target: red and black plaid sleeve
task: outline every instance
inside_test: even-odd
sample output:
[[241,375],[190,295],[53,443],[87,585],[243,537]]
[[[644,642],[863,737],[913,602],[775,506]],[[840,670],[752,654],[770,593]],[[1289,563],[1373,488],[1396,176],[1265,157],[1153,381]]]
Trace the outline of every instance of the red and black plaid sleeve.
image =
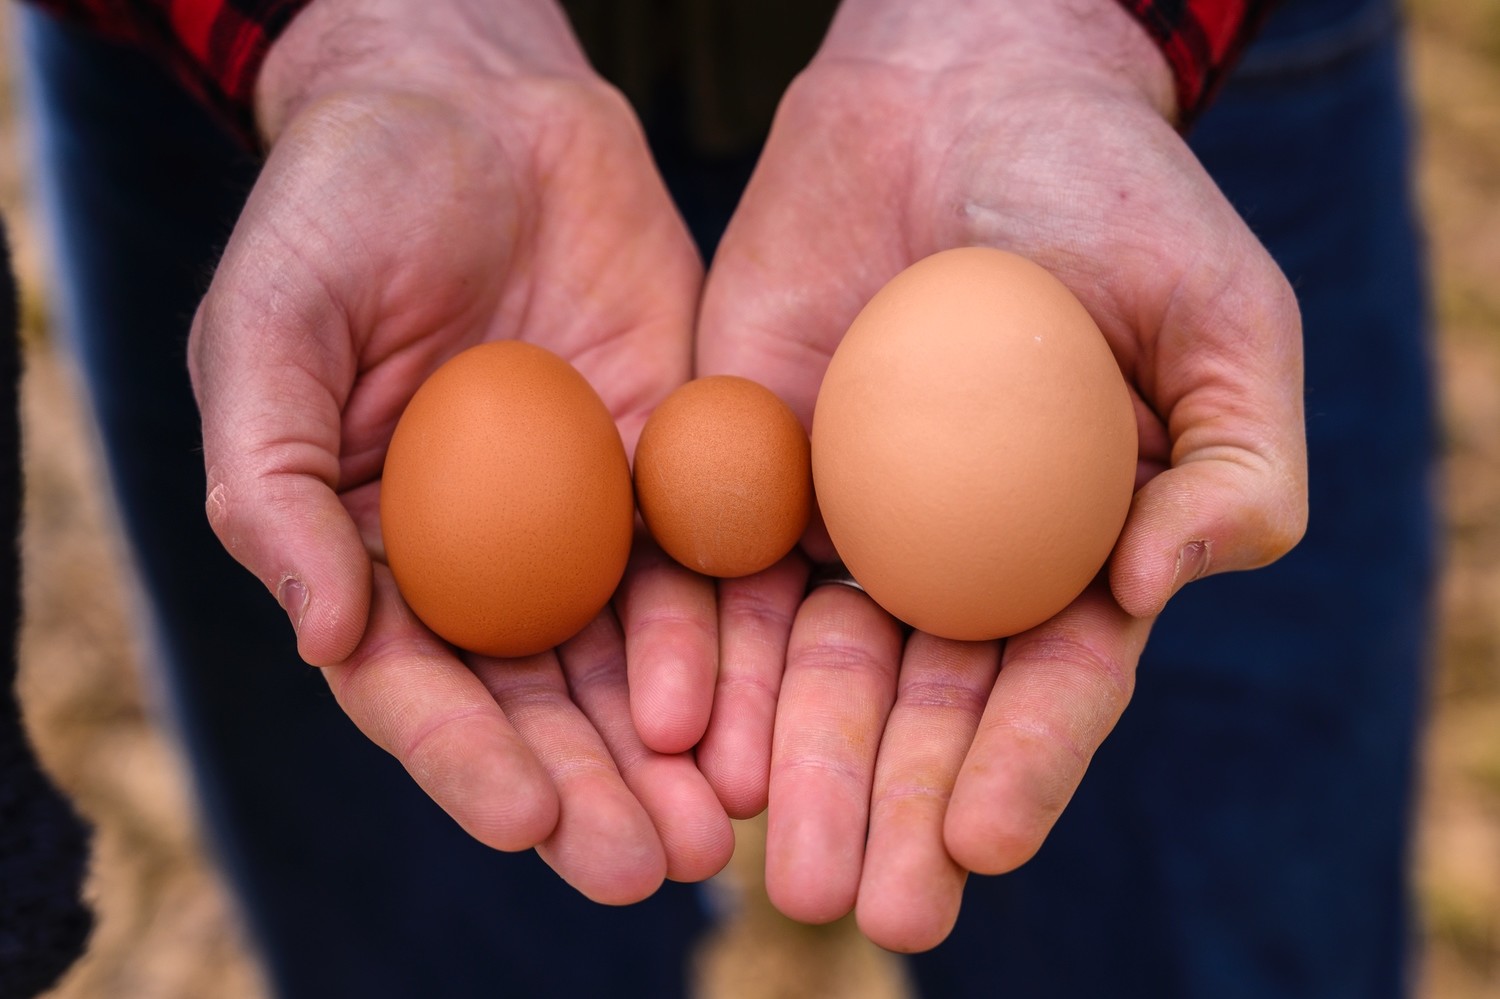
[[1226,75],[1278,0],[1120,0],[1124,7],[1139,20],[1161,48],[1175,76],[1181,126],[1186,127],[1206,108]]
[[253,111],[253,89],[259,69],[271,42],[309,0],[35,0],[59,15],[86,24],[108,37],[143,48],[166,63],[191,90],[224,118],[250,144],[257,142]]
[[[308,0],[34,0],[64,16],[83,21],[113,38],[141,46],[168,62],[188,86],[233,125],[248,142],[256,141],[252,105],[254,81],[271,42]],[[1206,107],[1224,77],[1277,0],[1119,0],[1160,45],[1176,80],[1181,125],[1186,126]]]

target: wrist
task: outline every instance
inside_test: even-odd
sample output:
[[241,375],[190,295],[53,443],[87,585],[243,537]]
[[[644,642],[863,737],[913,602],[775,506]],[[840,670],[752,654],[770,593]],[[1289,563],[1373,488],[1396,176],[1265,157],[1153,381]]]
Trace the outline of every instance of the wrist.
[[415,92],[451,98],[461,103],[477,98],[485,83],[529,75],[585,78],[593,73],[555,0],[503,0],[489,5],[462,0],[432,0],[418,5],[405,0],[312,0],[271,46],[256,82],[254,104],[257,127],[270,144],[303,108],[335,95],[374,91]]
[[916,72],[939,73],[970,69],[1034,78],[1049,86],[1064,81],[1105,90],[1146,103],[1168,121],[1177,119],[1177,90],[1172,70],[1162,51],[1136,19],[1115,0],[1033,0],[981,3],[952,0],[913,4],[906,0],[844,0],[819,53],[819,59],[886,63]]

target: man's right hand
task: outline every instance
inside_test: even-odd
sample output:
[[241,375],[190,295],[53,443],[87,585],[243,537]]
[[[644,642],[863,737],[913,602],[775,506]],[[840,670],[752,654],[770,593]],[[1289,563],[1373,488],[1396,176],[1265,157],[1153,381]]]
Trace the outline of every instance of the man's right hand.
[[397,418],[419,384],[444,360],[481,341],[515,337],[541,344],[570,361],[591,381],[613,413],[629,451],[649,410],[687,377],[702,264],[652,165],[639,127],[626,103],[591,72],[559,11],[543,0],[495,3],[314,0],[274,44],[258,82],[257,115],[271,151],[192,327],[189,364],[202,415],[210,519],[222,543],[283,603],[306,661],[322,666],[340,705],[371,739],[398,757],[426,792],[476,838],[501,850],[536,849],[565,879],[594,900],[624,904],[650,895],[664,878],[698,881],[727,863],[734,841],[725,812],[685,751],[706,725],[714,662],[701,637],[714,629],[711,588],[687,572],[639,558],[623,587],[633,655],[686,662],[684,684],[702,695],[650,732],[665,754],[646,748],[632,722],[625,680],[625,630],[609,607],[579,636],[553,651],[513,662],[458,653],[424,628],[402,601],[383,562],[377,505],[383,457]]

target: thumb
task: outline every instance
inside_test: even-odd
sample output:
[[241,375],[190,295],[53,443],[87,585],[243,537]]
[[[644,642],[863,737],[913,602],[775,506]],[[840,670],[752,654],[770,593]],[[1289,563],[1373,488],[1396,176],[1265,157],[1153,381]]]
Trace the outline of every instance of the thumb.
[[1262,567],[1282,556],[1300,540],[1307,523],[1307,457],[1303,422],[1301,326],[1294,294],[1269,257],[1260,257],[1255,267],[1238,268],[1231,288],[1202,281],[1185,283],[1164,320],[1154,372],[1158,407],[1172,440],[1172,466],[1147,482],[1137,492],[1110,566],[1110,586],[1121,607],[1136,617],[1154,617],[1185,584],[1209,574]]
[[189,367],[201,414],[207,483],[206,511],[213,530],[228,552],[261,581],[286,611],[297,634],[299,654],[312,665],[329,665],[351,655],[364,631],[371,600],[371,563],[358,529],[339,497],[341,402],[352,379],[349,342],[339,313],[309,278],[285,264],[240,267],[233,242],[194,321],[189,343]]

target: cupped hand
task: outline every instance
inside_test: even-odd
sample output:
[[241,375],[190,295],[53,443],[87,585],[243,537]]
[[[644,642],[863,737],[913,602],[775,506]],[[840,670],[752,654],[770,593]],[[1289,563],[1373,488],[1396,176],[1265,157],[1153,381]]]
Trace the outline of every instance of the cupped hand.
[[[649,410],[686,377],[702,265],[658,178],[629,106],[590,72],[558,11],[540,0],[490,4],[314,1],[274,46],[260,80],[257,111],[271,150],[193,325],[189,363],[202,414],[210,519],[221,542],[281,601],[296,629],[300,654],[324,672],[341,706],[367,735],[398,758],[432,798],[476,838],[503,851],[535,848],[568,881],[589,897],[616,904],[646,897],[666,878],[697,881],[725,864],[734,843],[727,816],[688,755],[649,751],[632,725],[626,685],[624,631],[611,608],[559,649],[513,662],[456,652],[421,625],[402,601],[382,560],[377,500],[384,452],[403,406],[428,373],[466,346],[498,338],[530,339],[569,360],[590,380],[613,413],[629,450]],[[653,574],[631,599],[645,653],[671,658],[705,631],[692,614],[655,613],[681,589],[713,615],[694,581],[670,572]]]
[[[1024,863],[1042,843],[1132,694],[1134,671],[1152,620],[1181,586],[1204,575],[1270,563],[1297,542],[1306,520],[1299,311],[1286,280],[1174,131],[1172,85],[1162,56],[1116,3],[916,6],[884,0],[848,0],[817,57],[786,95],[759,165],[710,271],[699,322],[698,371],[747,375],[775,390],[809,425],[821,376],[849,321],[886,280],[917,259],[950,246],[989,245],[1016,251],[1047,267],[1075,292],[1099,323],[1136,398],[1141,445],[1137,493],[1106,575],[1053,620],[1003,642],[963,644],[903,630],[860,592],[823,586],[802,599],[794,567],[720,585],[723,609],[754,607],[757,613],[720,622],[726,651],[754,626],[758,647],[785,643],[784,676],[767,655],[722,662],[720,701],[759,704],[722,731],[717,708],[698,761],[727,803],[769,796],[767,891],[785,914],[817,923],[853,910],[873,940],[898,951],[931,948],[952,929],[967,872],[1001,873]],[[803,543],[814,561],[833,557],[825,536]],[[765,701],[777,693],[768,776],[764,748],[772,739]]]

